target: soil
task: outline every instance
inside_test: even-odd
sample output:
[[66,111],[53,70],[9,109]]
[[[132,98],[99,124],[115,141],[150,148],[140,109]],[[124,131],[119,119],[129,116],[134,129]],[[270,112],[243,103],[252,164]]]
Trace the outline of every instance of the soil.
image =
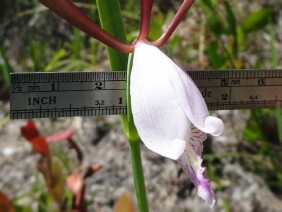
[[[217,204],[211,209],[197,196],[195,188],[183,173],[176,162],[162,157],[148,150],[141,142],[144,173],[146,182],[148,199],[151,211],[169,212],[174,211],[225,211],[226,207],[233,211],[280,211],[282,204],[281,199],[271,192],[262,178],[254,173],[246,171],[238,161],[231,161],[226,157],[221,158],[214,164],[206,162],[208,166],[221,167],[217,172],[220,183],[211,182],[217,198]],[[113,205],[120,194],[125,190],[129,190],[134,198],[134,189],[128,145],[120,124],[119,116],[109,116],[108,117],[68,118],[60,118],[54,124],[48,119],[37,120],[36,123],[41,131],[45,134],[67,128],[73,128],[77,132],[75,137],[84,153],[84,165],[95,163],[102,163],[102,169],[86,181],[87,185],[86,198],[95,202],[89,207],[89,211],[99,211],[103,212],[112,211]],[[35,169],[38,156],[31,154],[31,147],[22,137],[19,130],[26,122],[22,120],[12,120],[0,129],[0,190],[12,197],[28,192],[36,180]],[[248,112],[236,111],[219,111],[215,114],[225,121],[225,132],[219,137],[209,138],[205,143],[205,151],[220,154],[227,152],[235,152],[239,144],[244,141],[242,131],[249,116]]]

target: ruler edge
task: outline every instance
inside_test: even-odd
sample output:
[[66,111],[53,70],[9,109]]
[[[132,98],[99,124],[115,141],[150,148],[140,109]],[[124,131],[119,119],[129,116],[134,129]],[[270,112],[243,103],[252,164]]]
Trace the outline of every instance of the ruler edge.
[[[229,74],[233,72],[244,72],[246,71],[251,73],[252,72],[258,73],[260,72],[264,73],[268,71],[273,73],[274,72],[278,72],[280,77],[282,77],[282,69],[224,69],[220,70],[216,69],[191,69],[187,70],[183,70],[194,80],[199,80],[204,78],[200,78],[201,73],[211,73],[220,75],[220,78],[226,78],[230,79]],[[77,71],[73,72],[18,72],[10,73],[10,96],[12,96],[12,81],[13,76],[22,75],[28,76],[26,74],[40,75],[41,74],[47,75],[51,74],[58,75],[68,74],[72,73],[81,75],[85,75],[89,74],[100,75],[98,74],[104,75],[108,73],[113,75],[123,73],[122,75],[124,76],[126,82],[127,78],[127,72],[125,71],[115,71],[117,72],[109,71],[99,71],[95,72],[87,71]],[[242,107],[242,108],[216,109],[209,109],[209,111],[226,110],[231,110],[258,109],[262,109],[266,107],[250,108],[246,108]],[[49,118],[70,117],[78,117],[76,116],[52,116],[50,117],[38,117],[39,118]],[[10,108],[10,119],[14,120],[19,119],[33,119],[37,118],[37,117],[27,118],[11,118],[11,112],[12,110]],[[265,78],[269,78],[271,77],[263,76],[253,76],[255,77]],[[109,114],[112,115],[123,115],[121,114]],[[198,73],[196,77],[194,73]],[[270,107],[273,108],[280,108],[278,107]],[[210,79],[214,79],[212,76]],[[205,104],[209,105],[209,102]],[[82,80],[78,80],[77,82],[81,81]],[[219,105],[223,104],[225,103],[219,103],[221,104]],[[13,81],[13,82],[17,82],[18,81]],[[191,75],[192,72],[192,77]]]

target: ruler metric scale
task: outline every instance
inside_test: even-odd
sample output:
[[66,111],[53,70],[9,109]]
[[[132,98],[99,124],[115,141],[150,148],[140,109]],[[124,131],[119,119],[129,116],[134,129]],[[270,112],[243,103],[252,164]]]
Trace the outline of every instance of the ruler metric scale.
[[[54,73],[15,73],[11,74],[11,108],[10,115],[11,119],[26,119],[39,118],[62,117],[85,116],[108,115],[126,114],[127,110],[125,93],[126,87],[127,76],[126,72],[56,72]],[[209,110],[247,109],[264,108],[278,108],[282,107],[282,70],[245,70],[191,70],[187,72],[194,81],[201,92],[207,104]]]

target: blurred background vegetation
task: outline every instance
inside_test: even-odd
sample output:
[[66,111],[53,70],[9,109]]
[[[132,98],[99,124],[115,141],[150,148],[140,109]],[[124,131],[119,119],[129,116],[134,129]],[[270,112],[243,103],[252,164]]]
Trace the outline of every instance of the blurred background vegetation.
[[[186,69],[192,68],[211,69],[251,68],[258,69],[277,68],[282,67],[282,16],[281,12],[282,2],[278,1],[252,0],[248,1],[238,0],[196,0],[195,4],[169,41],[162,49]],[[81,32],[50,12],[36,0],[1,0],[0,6],[0,99],[4,102],[8,102],[9,73],[23,71],[27,72],[80,71],[86,70],[95,71],[101,70],[106,71],[109,67],[105,46]],[[269,186],[276,195],[282,196],[282,113],[280,109],[266,109],[264,110],[252,110],[244,131],[244,138],[247,142],[241,143],[233,154],[218,155],[214,153],[206,154],[206,158],[209,164],[214,164],[220,158],[227,158],[231,160],[238,160],[245,169],[254,172],[263,177]],[[163,32],[182,2],[182,0],[156,0],[154,4],[151,26],[150,39],[155,41]],[[134,0],[121,0],[124,21],[129,42],[133,41],[139,31],[140,1]],[[95,0],[80,0],[74,2],[97,23],[99,23]],[[214,166],[207,173],[214,181],[220,184],[220,177],[218,167]],[[0,130],[8,121],[8,110],[0,121]]]

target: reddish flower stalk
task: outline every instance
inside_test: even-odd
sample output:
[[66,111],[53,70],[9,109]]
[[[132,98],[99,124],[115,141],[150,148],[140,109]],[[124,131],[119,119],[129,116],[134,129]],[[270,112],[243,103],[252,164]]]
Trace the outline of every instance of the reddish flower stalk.
[[98,26],[91,20],[82,12],[80,10],[71,0],[40,0],[40,2],[51,10],[59,16],[66,20],[90,36],[98,40],[108,46],[119,51],[124,53],[128,53],[133,52],[134,48],[134,45],[132,45],[126,44],[116,39],[109,34]]
[[69,142],[71,148],[75,150],[77,154],[77,157],[80,163],[81,164],[83,160],[83,154],[80,148],[77,144],[73,139],[74,138],[68,138],[68,142]]
[[149,36],[150,28],[150,20],[153,3],[153,0],[142,0],[141,11],[141,20],[139,36],[138,36],[137,40],[147,40]]
[[92,176],[94,174],[102,167],[100,164],[94,164],[85,169],[84,167],[80,167],[69,176],[67,178],[67,184],[73,196],[72,211],[73,212],[83,212],[87,211],[87,205],[84,198],[85,194],[85,179]]
[[190,8],[194,2],[194,0],[184,0],[184,1],[180,8],[174,17],[172,21],[166,30],[161,37],[157,40],[153,42],[154,45],[158,47],[159,47],[165,44],[175,30],[176,28],[179,24],[182,19]]
[[[125,53],[130,53],[134,51],[135,45],[137,41],[142,40],[147,40],[149,35],[150,27],[150,18],[153,4],[153,0],[142,0],[141,11],[141,18],[140,31],[138,36],[136,40],[131,44],[127,44],[120,41],[115,38],[101,28],[97,25],[90,19],[70,0],[40,0],[40,2],[51,10],[58,15],[90,36],[98,40],[108,46],[120,52]],[[183,3],[170,24],[166,30],[160,38],[152,43],[156,46],[160,47],[168,40],[176,28],[191,6],[194,2],[194,0],[184,0]]]
[[57,142],[60,140],[67,140],[70,146],[70,148],[75,150],[77,154],[77,157],[80,163],[82,163],[83,159],[83,154],[79,146],[75,141],[73,138],[74,132],[72,129],[66,129],[68,130],[61,131],[53,134],[47,137],[46,139],[48,143]]

